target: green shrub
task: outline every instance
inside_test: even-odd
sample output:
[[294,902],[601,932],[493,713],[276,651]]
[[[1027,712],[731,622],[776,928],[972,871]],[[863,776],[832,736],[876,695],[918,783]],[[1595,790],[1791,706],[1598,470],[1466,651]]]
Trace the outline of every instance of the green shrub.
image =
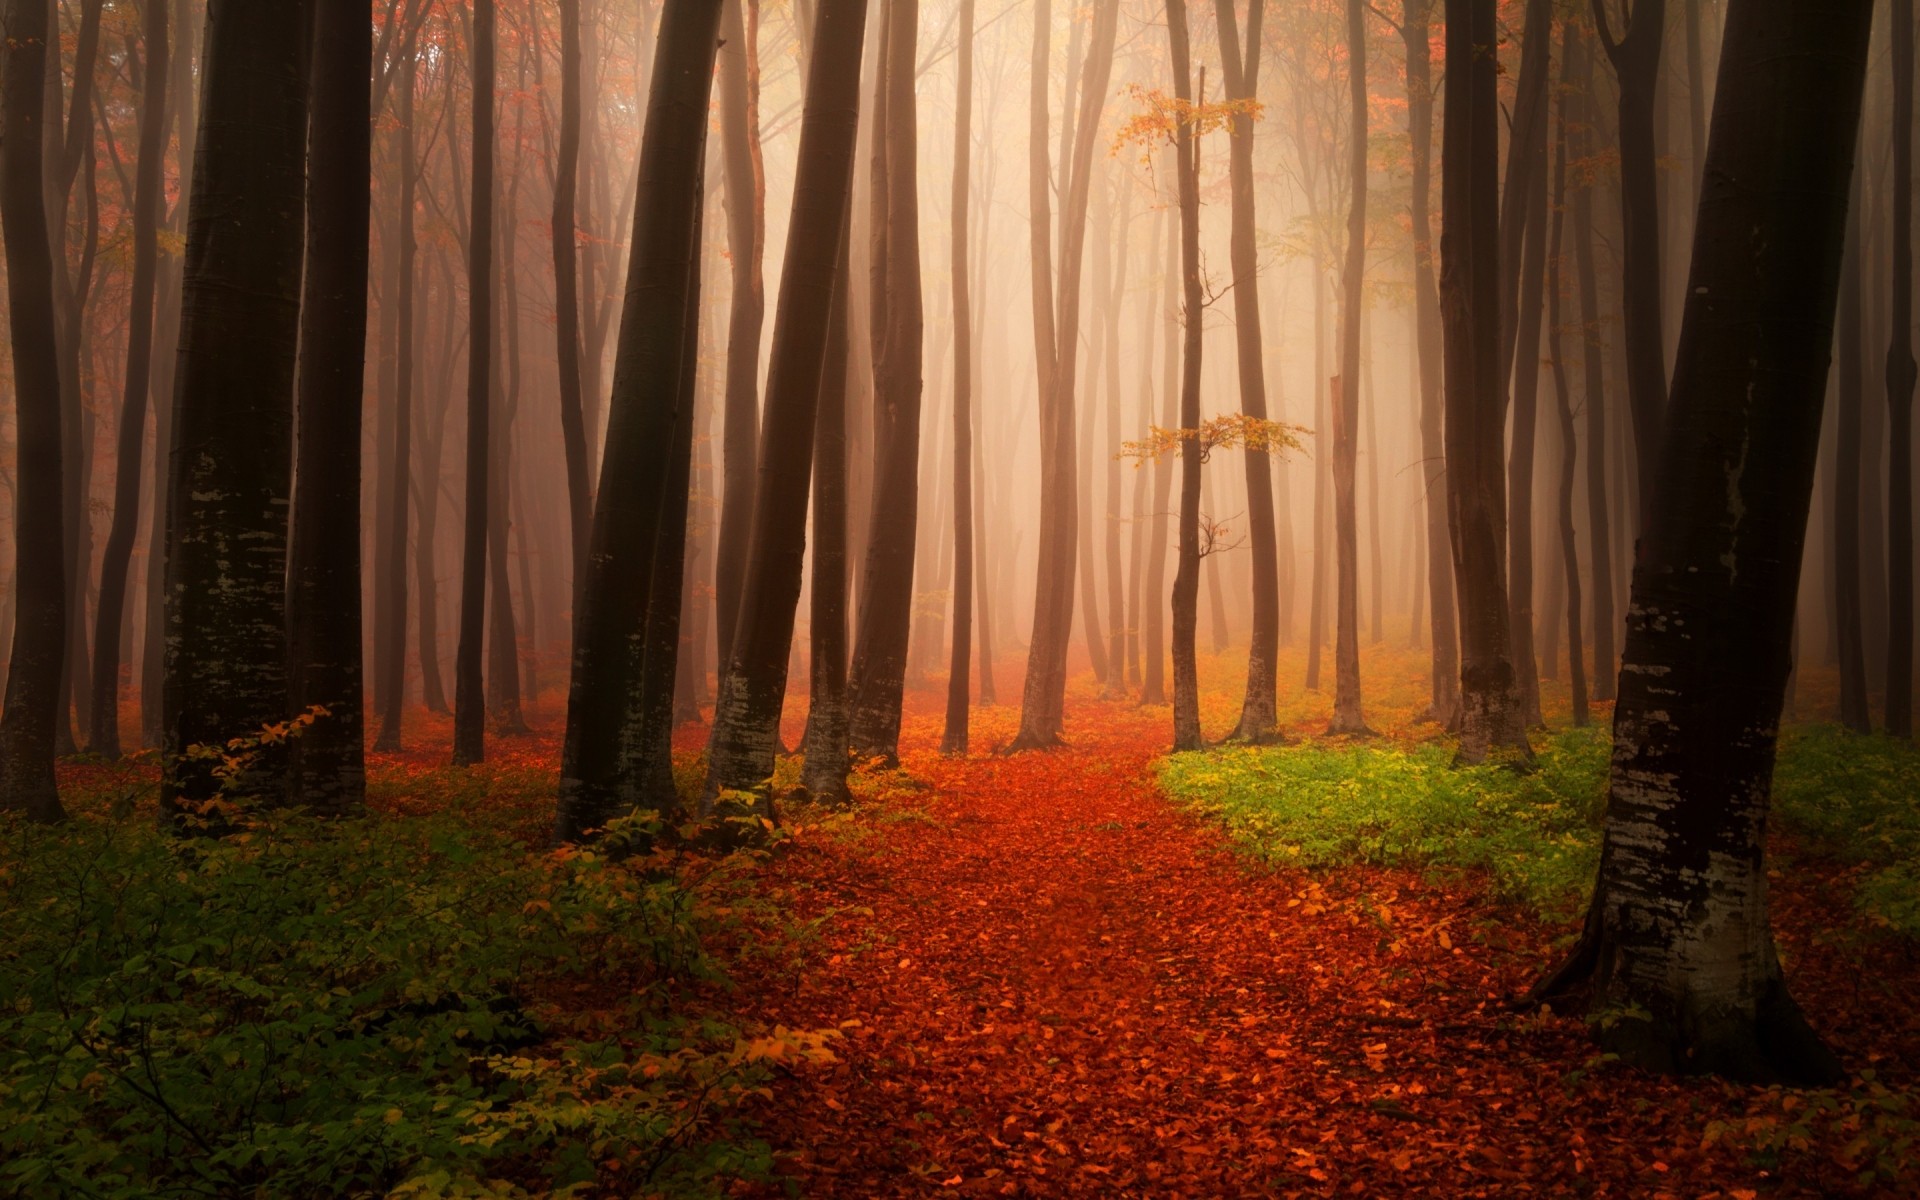
[[1920,750],[1912,743],[1878,735],[1861,736],[1832,724],[1793,728],[1784,734],[1774,782],[1774,808],[1784,827],[1805,836],[1816,850],[1866,867],[1856,889],[1855,902],[1875,922],[1913,937],[1920,937]]

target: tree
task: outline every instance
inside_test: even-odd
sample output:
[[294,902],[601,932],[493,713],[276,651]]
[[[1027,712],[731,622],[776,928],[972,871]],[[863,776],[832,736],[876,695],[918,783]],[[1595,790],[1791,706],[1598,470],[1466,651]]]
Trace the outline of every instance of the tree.
[[874,193],[874,330],[881,336],[874,357],[875,469],[859,620],[851,672],[850,743],[858,753],[895,761],[911,618],[918,509],[918,474],[923,338],[917,182],[917,102],[914,88],[919,0],[898,0],[885,6],[881,36],[881,62],[877,80],[885,101],[875,115],[876,187]]
[[972,637],[973,539],[971,370],[973,353],[972,310],[968,284],[970,267],[968,237],[975,0],[960,0],[953,180],[951,199],[952,308],[954,325],[954,449],[953,462],[954,534],[953,618],[948,693],[942,747],[944,753],[963,755],[968,752],[968,734]]
[[576,585],[582,574],[592,519],[591,478],[582,394],[581,329],[576,219],[581,145],[582,107],[581,28],[580,0],[557,0],[561,39],[561,96],[558,151],[553,192],[552,242],[555,277],[555,321],[558,361],[558,399],[567,474],[571,572]]
[[1791,665],[1792,628],[1817,450],[1873,5],[1868,1],[1732,0],[1728,14],[1665,448],[1635,570],[1599,877],[1581,943],[1570,961],[1540,988],[1544,996],[1591,976],[1601,1042],[1628,1062],[1651,1068],[1800,1084],[1833,1082],[1842,1073],[1785,988],[1769,925],[1765,835],[1780,712]]
[[133,251],[125,376],[116,449],[113,516],[103,554],[96,614],[88,748],[109,760],[120,757],[119,714],[120,647],[129,572],[139,516],[146,421],[151,374],[158,236],[168,129],[168,10],[163,0],[146,0],[142,17],[144,83],[140,105],[140,135],[134,174]]
[[1659,69],[1666,18],[1666,0],[1639,0],[1633,5],[1619,40],[1613,38],[1604,0],[1590,0],[1599,39],[1614,68],[1619,84],[1618,119],[1623,245],[1622,307],[1627,364],[1627,388],[1638,465],[1639,525],[1644,529],[1659,466],[1667,388],[1663,342],[1660,233],[1655,125]]
[[1495,748],[1510,748],[1530,757],[1512,661],[1504,562],[1505,523],[1503,374],[1499,368],[1497,61],[1484,50],[1495,43],[1493,0],[1446,0],[1446,88],[1440,290],[1445,338],[1445,434],[1450,532],[1461,625],[1461,761],[1480,762]]
[[288,593],[289,685],[292,712],[327,709],[291,746],[290,796],[324,813],[357,810],[365,800],[360,533],[360,460],[368,279],[372,118],[368,81],[373,49],[372,26],[356,0],[315,0],[305,286],[300,337],[297,454]]
[[16,614],[0,731],[0,807],[23,811],[36,820],[55,821],[64,817],[53,767],[66,620],[60,383],[54,328],[52,260],[43,187],[44,78],[49,68],[49,6],[41,0],[8,0],[5,11],[7,35],[0,59],[0,234],[4,239],[17,427],[14,530]]
[[[1549,244],[1546,254],[1547,346],[1554,387],[1561,454],[1558,487],[1558,527],[1565,592],[1573,725],[1584,728],[1589,722],[1589,697],[1582,636],[1583,606],[1574,505],[1578,466],[1577,429],[1564,356],[1564,333],[1562,324],[1564,219],[1566,207],[1567,106],[1563,100],[1558,110],[1551,171],[1552,191]],[[1560,94],[1567,95],[1571,91],[1572,63],[1570,56],[1563,56]],[[1555,666],[1549,652],[1549,667]]]
[[765,237],[765,182],[758,125],[759,69],[757,55],[758,0],[725,0],[719,57],[720,124],[732,285],[723,416],[723,488],[714,582],[719,659],[723,670],[730,659],[745,575],[753,520],[760,397],[758,383],[765,303],[761,268]]
[[[1199,720],[1196,648],[1198,588],[1202,554],[1199,514],[1203,449],[1198,438],[1188,438],[1181,447],[1180,503],[1178,523],[1178,554],[1172,599],[1172,653],[1174,673],[1174,750],[1198,750],[1205,744]],[[1179,413],[1181,429],[1197,429],[1199,422],[1204,313],[1199,260],[1198,129],[1183,113],[1175,131],[1175,148],[1180,228],[1183,342]],[[1166,8],[1175,99],[1183,105],[1192,104],[1188,24],[1184,0],[1167,0]]]
[[[174,812],[214,798],[220,784],[196,747],[219,747],[289,719],[286,570],[293,443],[293,395],[300,312],[308,121],[306,44],[312,17],[309,3],[293,0],[284,4],[213,3],[207,12],[200,126],[189,213],[169,504],[162,804]],[[246,792],[265,797],[284,796],[284,761],[268,753],[253,771]]]
[[470,223],[468,233],[469,319],[468,323],[467,422],[459,628],[455,664],[453,764],[474,765],[484,761],[486,713],[483,674],[489,529],[488,520],[492,462],[490,442],[493,354],[493,244],[495,37],[495,0],[473,0],[471,47],[472,62],[471,133],[472,141]]
[[1330,734],[1369,734],[1362,711],[1358,638],[1358,546],[1356,492],[1361,354],[1360,347],[1366,240],[1368,120],[1365,13],[1363,0],[1348,0],[1348,72],[1351,109],[1348,135],[1349,201],[1340,329],[1341,372],[1332,396],[1334,447],[1333,464],[1336,537],[1336,688]]
[[[841,276],[841,233],[848,223],[859,114],[859,63],[863,53],[866,0],[821,0],[810,62],[792,213],[777,308],[748,561],[731,659],[723,664],[709,749],[708,800],[722,790],[754,790],[772,775],[804,561],[807,499],[826,352]],[[909,42],[891,64],[913,63]]]
[[1843,252],[1837,326],[1835,453],[1832,506],[1833,620],[1838,643],[1841,721],[1856,733],[1872,732],[1864,643],[1861,517],[1863,477],[1864,344],[1861,265],[1862,184],[1855,175]]
[[674,423],[679,420],[688,323],[696,319],[688,284],[697,268],[701,170],[721,0],[691,0],[663,7],[641,146],[628,274],[591,544],[580,581],[556,826],[559,841],[580,841],[615,815],[644,803],[650,764],[642,760],[647,730],[643,706],[647,615],[658,538],[667,506]]
[[1904,738],[1912,737],[1912,682],[1914,583],[1913,551],[1912,410],[1917,369],[1912,343],[1913,244],[1914,0],[1892,0],[1891,56],[1893,81],[1892,226],[1892,278],[1889,326],[1892,332],[1885,370],[1890,416],[1888,439],[1890,449],[1888,551],[1889,605],[1886,727],[1889,734]]
[[845,799],[849,759],[848,658],[848,377],[850,351],[851,213],[840,237],[838,276],[830,313],[815,424],[812,503],[814,539],[810,597],[809,709],[804,748],[803,785],[812,796],[835,801]]

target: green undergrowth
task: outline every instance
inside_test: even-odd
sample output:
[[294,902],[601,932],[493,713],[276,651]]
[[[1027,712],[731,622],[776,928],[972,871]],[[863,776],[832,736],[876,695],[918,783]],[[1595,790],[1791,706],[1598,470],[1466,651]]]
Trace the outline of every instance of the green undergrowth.
[[[757,852],[710,858],[661,850],[643,820],[620,822],[592,850],[531,848],[513,815],[530,797],[484,798],[448,782],[437,805],[327,824],[294,812],[242,812],[228,837],[181,837],[159,828],[149,805],[69,794],[75,818],[54,830],[7,822],[0,834],[0,1195],[27,1197],[434,1196],[705,1195],[773,1169],[742,1110],[783,1064],[827,1059],[826,1036],[782,1030],[754,1037],[711,1015],[700,997],[722,994],[725,972],[707,946],[736,921],[761,920],[749,881]],[[423,772],[415,784],[432,791],[439,773]]]
[[[1316,741],[1273,747],[1224,747],[1162,759],[1159,779],[1168,796],[1224,826],[1237,846],[1261,862],[1315,868],[1359,864],[1484,870],[1499,894],[1553,920],[1572,916],[1586,897],[1597,861],[1610,748],[1609,729],[1597,726],[1535,735],[1537,765],[1526,773],[1499,766],[1455,768],[1452,745],[1437,740],[1419,743]],[[1859,866],[1855,901],[1870,921],[1913,937],[1920,932],[1920,750],[1884,737],[1861,737],[1825,724],[1792,728],[1784,735],[1775,778],[1775,814],[1783,829],[1799,837],[1803,850]]]

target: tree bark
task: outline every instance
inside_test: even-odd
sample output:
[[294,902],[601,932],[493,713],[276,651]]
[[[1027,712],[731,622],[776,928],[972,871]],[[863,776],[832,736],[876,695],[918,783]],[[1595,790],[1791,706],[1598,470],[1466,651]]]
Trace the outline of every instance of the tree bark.
[[[807,499],[826,356],[842,278],[842,235],[847,226],[858,129],[860,59],[863,53],[866,0],[822,0],[810,60],[789,237],[778,298],[760,456],[763,468],[754,500],[749,554],[732,654],[721,677],[710,745],[706,800],[709,804],[723,790],[762,790],[773,772],[805,555]],[[901,56],[888,65],[913,62],[911,39],[890,48]]]
[[962,756],[969,751],[970,659],[972,651],[972,608],[974,539],[972,374],[973,338],[969,254],[971,126],[975,0],[960,0],[951,211],[952,312],[954,325],[953,412],[953,615],[948,688],[942,752]]
[[1451,544],[1459,599],[1462,642],[1460,760],[1469,763],[1484,761],[1491,751],[1510,749],[1530,758],[1512,662],[1504,557],[1506,514],[1504,478],[1504,381],[1499,359],[1497,62],[1484,50],[1495,43],[1493,0],[1446,0],[1446,90],[1440,292],[1445,335],[1445,436]]
[[327,710],[290,745],[289,799],[331,816],[360,809],[365,789],[360,511],[362,418],[371,205],[371,100],[372,30],[363,6],[348,0],[314,0],[305,281],[299,342],[297,460],[287,589],[288,683],[292,713]]
[[1864,350],[1861,265],[1862,184],[1857,173],[1852,184],[1839,287],[1835,360],[1836,426],[1836,469],[1833,475],[1833,519],[1834,623],[1838,641],[1841,722],[1857,733],[1872,732],[1864,640],[1861,515],[1864,463],[1862,421],[1864,390]]
[[1519,283],[1520,312],[1512,370],[1511,441],[1507,464],[1508,509],[1507,554],[1513,664],[1524,718],[1529,727],[1543,724],[1539,695],[1539,675],[1534,648],[1534,468],[1538,438],[1539,346],[1547,235],[1547,183],[1545,170],[1533,172],[1524,201],[1528,207]]
[[168,10],[163,0],[147,0],[142,16],[144,84],[141,99],[132,224],[133,256],[124,387],[117,438],[113,516],[102,560],[96,616],[89,749],[108,760],[120,758],[119,695],[121,668],[120,648],[131,556],[138,524],[152,355],[158,236],[168,124]]
[[1120,368],[1120,322],[1125,300],[1128,268],[1127,235],[1131,220],[1131,182],[1122,178],[1120,205],[1109,236],[1109,247],[1116,259],[1106,306],[1105,362],[1107,399],[1106,442],[1098,446],[1096,458],[1104,462],[1106,509],[1104,552],[1108,586],[1109,640],[1108,647],[1109,675],[1103,698],[1121,700],[1128,694],[1128,638],[1130,627],[1127,604],[1125,564],[1122,553],[1122,502],[1121,469],[1118,454],[1122,434],[1122,392]]
[[[1555,393],[1561,457],[1558,484],[1558,529],[1562,563],[1573,725],[1578,729],[1589,725],[1589,699],[1582,630],[1583,609],[1574,503],[1578,470],[1577,430],[1564,354],[1565,342],[1562,323],[1564,218],[1566,207],[1567,107],[1564,98],[1558,110],[1551,172],[1552,190],[1549,244],[1546,257],[1548,276],[1546,281],[1548,351]],[[1574,82],[1571,58],[1563,55],[1560,95],[1569,96]],[[1556,665],[1558,655],[1549,650],[1548,664]]]
[[[384,626],[391,641],[386,661],[379,665],[386,677],[380,691],[386,703],[374,749],[391,752],[399,751],[405,705],[407,597],[406,572],[409,524],[408,509],[411,488],[412,418],[417,328],[415,285],[417,242],[414,211],[419,169],[414,120],[418,72],[418,25],[410,29],[402,53],[398,105],[398,255],[396,297],[396,347],[394,437],[390,491],[392,502],[380,550],[387,587],[377,600],[375,621]],[[574,404],[578,405],[576,360]],[[562,364],[562,388],[564,409],[565,368]]]
[[455,662],[453,764],[459,767],[484,762],[486,713],[483,675],[492,458],[490,440],[493,358],[493,199],[494,184],[495,0],[472,0],[471,195],[468,240],[468,319],[467,422],[459,629]]
[[555,287],[555,322],[557,345],[557,394],[567,475],[570,561],[569,568],[576,619],[578,610],[578,593],[592,521],[592,468],[589,458],[583,391],[582,343],[576,217],[578,202],[582,132],[581,0],[559,0],[561,92],[558,151],[553,190],[552,235]]
[[1341,374],[1332,396],[1334,447],[1333,467],[1335,506],[1337,577],[1336,616],[1336,685],[1330,734],[1369,734],[1362,710],[1359,652],[1358,541],[1356,497],[1360,377],[1360,329],[1365,268],[1368,124],[1365,12],[1364,0],[1348,0],[1348,78],[1350,103],[1348,165],[1350,199],[1340,325]]
[[1895,737],[1912,738],[1914,566],[1913,547],[1912,412],[1917,369],[1912,343],[1913,251],[1912,247],[1914,80],[1914,0],[1892,0],[1891,50],[1893,83],[1892,224],[1890,343],[1884,370],[1890,415],[1888,443],[1890,449],[1888,549],[1889,590],[1888,659],[1886,695],[1886,730]]
[[1729,10],[1666,444],[1659,459],[1655,503],[1636,565],[1599,880],[1581,946],[1542,994],[1592,975],[1601,1042],[1629,1063],[1654,1069],[1798,1084],[1831,1083],[1843,1074],[1785,988],[1768,918],[1765,837],[1779,718],[1791,664],[1792,627],[1813,478],[1873,7],[1868,1],[1732,0]]
[[[306,54],[312,8],[305,0],[272,5],[212,0],[207,15],[199,139],[190,204],[170,486],[162,806],[175,813],[213,799],[223,791],[208,761],[192,751],[252,735],[289,718],[286,571],[293,442],[293,398],[300,311],[308,122]],[[267,747],[238,793],[277,799],[285,794],[285,758]]]
[[688,304],[688,283],[700,260],[697,236],[710,88],[722,0],[690,0],[663,8],[638,167],[627,286],[591,544],[581,580],[555,836],[559,841],[581,841],[614,816],[644,804],[649,776],[643,694],[647,616],[657,540],[664,520],[674,424],[678,420],[687,325],[698,318]]
[[66,596],[64,551],[62,409],[54,322],[52,257],[42,173],[45,72],[59,68],[50,58],[49,6],[42,0],[7,0],[5,15],[7,35],[0,59],[0,234],[4,237],[17,430],[13,544],[16,612],[0,729],[0,806],[46,822],[64,818],[54,771],[60,681],[66,638]]
[[[1172,653],[1174,673],[1174,751],[1199,750],[1205,745],[1199,718],[1196,649],[1198,593],[1202,553],[1199,524],[1203,459],[1197,438],[1185,438],[1180,445],[1180,493],[1178,557],[1172,599]],[[1201,359],[1204,315],[1199,260],[1198,142],[1193,124],[1183,121],[1177,125],[1175,147],[1180,229],[1183,337],[1179,429],[1198,429],[1200,422]],[[1192,100],[1188,25],[1185,0],[1167,0],[1166,7],[1175,97],[1184,103]]]
[[851,219],[840,235],[838,271],[827,332],[814,437],[813,558],[810,592],[809,712],[804,749],[803,785],[812,796],[832,802],[845,801],[849,762],[848,657],[848,371],[850,355]]

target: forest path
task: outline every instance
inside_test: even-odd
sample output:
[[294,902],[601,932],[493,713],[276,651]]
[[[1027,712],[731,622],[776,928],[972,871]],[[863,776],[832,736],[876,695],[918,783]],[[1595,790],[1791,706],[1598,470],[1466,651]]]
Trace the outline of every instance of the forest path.
[[1497,1003],[1539,967],[1541,948],[1510,943],[1499,910],[1408,874],[1349,870],[1320,883],[1304,873],[1252,867],[1158,792],[1151,766],[1169,736],[1166,710],[1090,701],[1069,705],[1068,748],[1002,757],[1001,709],[983,713],[970,759],[937,756],[938,718],[911,715],[902,741],[905,769],[931,789],[890,801],[848,833],[804,831],[768,882],[801,917],[833,912],[799,960],[742,965],[737,1003],[750,1018],[795,1027],[845,1026],[839,1065],[786,1078],[761,1116],[780,1161],[805,1196],[1015,1195],[1212,1196],[1316,1194],[1470,1195],[1590,1193],[1593,1154],[1636,1160],[1655,1181],[1660,1137],[1634,1118],[1564,1111],[1584,1104],[1560,1079],[1591,1052],[1575,1021],[1514,1022]]

